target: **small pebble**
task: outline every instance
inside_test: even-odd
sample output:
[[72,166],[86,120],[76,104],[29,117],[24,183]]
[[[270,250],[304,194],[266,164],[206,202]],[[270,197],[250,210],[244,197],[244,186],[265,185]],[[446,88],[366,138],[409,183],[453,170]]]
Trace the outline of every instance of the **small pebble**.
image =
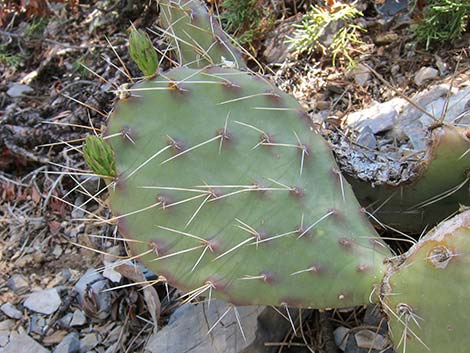
[[25,307],[32,311],[47,315],[54,313],[58,309],[61,304],[61,299],[57,292],[55,288],[43,290],[32,293],[26,300],[24,304]]
[[73,314],[71,313],[67,313],[66,315],[61,318],[58,322],[59,326],[62,328],[66,329],[70,328],[71,323],[73,316]]
[[7,283],[7,287],[11,290],[17,294],[22,294],[28,290],[29,288],[29,284],[27,280],[21,275],[17,274],[15,274],[8,279]]
[[85,315],[83,311],[79,310],[75,310],[77,311],[74,311],[72,321],[71,319],[70,326],[72,327],[81,326],[85,324],[86,324],[87,320]]
[[334,330],[334,336],[335,342],[337,346],[340,350],[345,351],[348,339],[347,338],[349,334],[350,330],[349,329],[345,327],[340,326]]
[[435,69],[431,67],[423,67],[415,74],[414,79],[415,84],[419,86],[423,84],[425,81],[433,79],[437,77],[439,72]]
[[17,309],[13,304],[9,303],[4,303],[0,308],[3,313],[10,318],[18,320],[22,318],[23,315],[22,312]]
[[9,341],[9,332],[7,331],[0,331],[0,348],[5,346]]
[[98,337],[96,333],[88,333],[90,334],[86,334],[79,342],[80,346],[79,351],[81,353],[85,353],[91,350],[97,346],[99,342]]
[[371,330],[361,330],[354,334],[358,348],[373,349],[381,351],[386,348],[388,344],[387,340],[382,335],[378,334]]
[[36,314],[35,314],[31,316],[29,330],[34,333],[41,335],[44,333],[43,331],[47,324],[47,323],[44,317],[40,315]]
[[14,331],[10,335],[9,342],[0,352],[3,353],[50,353],[50,351],[45,348],[24,332],[18,333]]
[[73,332],[64,337],[64,338],[60,344],[56,346],[53,352],[54,353],[75,353],[79,352],[80,348],[80,342],[78,333],[74,332]]
[[7,93],[9,96],[14,98],[22,96],[25,93],[32,92],[33,90],[32,88],[27,85],[15,83],[12,83],[7,91]]

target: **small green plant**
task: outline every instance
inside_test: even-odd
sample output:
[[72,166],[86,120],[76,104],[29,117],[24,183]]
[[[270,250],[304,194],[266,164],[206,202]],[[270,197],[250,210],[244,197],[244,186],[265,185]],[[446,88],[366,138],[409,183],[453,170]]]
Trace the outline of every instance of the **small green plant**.
[[43,17],[38,17],[40,18],[33,18],[26,28],[24,33],[25,37],[30,38],[40,38],[42,35],[48,23],[48,19]]
[[259,5],[259,0],[224,0],[221,5],[221,13],[220,18],[225,29],[235,35],[237,40],[241,44],[249,44],[261,36],[272,26],[274,20],[273,18],[273,14],[268,12],[266,9]]
[[22,54],[8,49],[7,45],[1,44],[0,45],[0,64],[6,65],[7,66],[11,68],[15,68],[19,67],[22,63],[24,59],[24,57]]
[[[311,10],[305,15],[301,23],[295,26],[296,29],[292,37],[287,40],[293,43],[298,54],[303,53],[311,54],[312,52],[319,51],[324,55],[331,55],[333,65],[335,65],[337,57],[341,56],[346,58],[352,67],[355,63],[350,53],[357,50],[354,47],[363,43],[360,38],[360,33],[365,31],[364,28],[353,23],[354,18],[364,15],[352,5],[337,3],[335,6],[327,8],[318,6],[312,6]],[[334,30],[331,40],[328,37],[328,31]]]
[[441,43],[457,40],[470,26],[470,2],[467,0],[431,0],[429,5],[424,9],[422,21],[416,28],[416,37],[419,42],[424,42],[427,50],[433,41]]

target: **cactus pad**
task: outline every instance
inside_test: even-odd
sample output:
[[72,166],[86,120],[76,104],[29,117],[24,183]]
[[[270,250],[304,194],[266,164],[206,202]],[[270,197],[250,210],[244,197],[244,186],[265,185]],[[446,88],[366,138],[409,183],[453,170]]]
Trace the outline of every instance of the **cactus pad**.
[[391,333],[397,352],[415,353],[468,352],[470,345],[470,337],[468,333],[468,323],[470,312],[467,307],[470,297],[470,211],[467,211],[438,226],[404,255],[392,261],[390,270],[384,281],[382,301],[390,320]]
[[161,74],[152,80],[139,83],[130,90],[131,96],[118,102],[111,117],[107,133],[116,157],[117,178],[110,196],[111,207],[123,235],[129,239],[132,252],[151,269],[176,287],[185,290],[190,298],[202,294],[222,299],[239,305],[262,304],[310,307],[345,307],[367,302],[374,285],[382,278],[383,260],[391,253],[378,238],[348,185],[337,168],[327,144],[309,123],[309,119],[296,101],[261,78],[235,69],[211,67],[198,70],[181,67]]
[[415,166],[415,171],[418,176],[409,182],[395,186],[385,185],[378,185],[374,187],[369,183],[350,178],[355,194],[363,205],[374,205],[377,209],[374,213],[383,223],[396,227],[402,231],[419,233],[427,227],[433,226],[458,210],[459,204],[470,205],[470,193],[468,189],[470,177],[470,130],[465,128],[447,125],[434,129],[430,137],[425,157]]
[[159,3],[161,10],[160,21],[164,29],[163,33],[168,37],[174,48],[177,58],[179,64],[195,68],[199,67],[203,67],[209,64],[219,64],[224,62],[230,62],[235,68],[242,68],[246,67],[241,54],[238,49],[233,46],[230,38],[222,29],[217,19],[209,14],[204,4],[200,1],[186,0],[170,1],[172,0],[160,0]]

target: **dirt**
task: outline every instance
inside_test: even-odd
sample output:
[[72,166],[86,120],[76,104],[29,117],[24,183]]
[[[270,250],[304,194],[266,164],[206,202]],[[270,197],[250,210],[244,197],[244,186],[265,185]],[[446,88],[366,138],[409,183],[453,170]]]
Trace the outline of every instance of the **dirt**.
[[[36,289],[63,286],[61,317],[81,307],[73,286],[87,269],[103,267],[103,253],[113,250],[118,255],[126,255],[122,242],[115,240],[116,230],[113,225],[95,225],[74,220],[88,218],[90,214],[109,218],[109,212],[101,203],[104,195],[83,205],[89,194],[98,191],[98,180],[80,174],[87,169],[79,149],[86,134],[101,131],[116,98],[112,90],[129,81],[127,76],[138,77],[140,73],[127,54],[127,32],[131,23],[140,28],[154,27],[158,16],[155,5],[149,7],[146,2],[129,2],[88,1],[81,3],[53,3],[51,12],[45,17],[20,15],[3,18],[4,24],[0,31],[0,303],[9,302],[20,308],[27,294]],[[372,4],[366,5],[367,33],[363,34],[358,59],[369,65],[394,88],[386,86],[378,77],[371,75],[364,86],[357,83],[343,59],[334,67],[330,59],[317,54],[294,56],[277,65],[266,62],[262,53],[266,46],[263,38],[258,39],[253,48],[258,60],[271,78],[285,91],[293,94],[307,109],[311,117],[321,125],[327,137],[341,127],[344,114],[366,107],[373,101],[384,101],[401,94],[410,96],[419,89],[413,82],[414,75],[421,67],[445,65],[446,75],[468,68],[468,52],[460,42],[451,47],[445,45],[428,52],[414,42],[409,30],[411,22],[396,20],[384,25],[373,15]],[[75,328],[83,338],[86,333],[106,331],[113,322],[130,333],[100,342],[95,351],[100,352],[115,346],[113,352],[141,352],[154,324],[142,292],[135,287],[125,287],[112,292],[113,314],[104,319],[89,320],[90,325]],[[14,325],[21,326],[43,345],[51,349],[63,338],[56,332],[69,331],[58,324],[59,317],[54,316],[42,333],[32,332],[31,323],[26,314]],[[305,11],[308,2],[299,1],[299,7],[293,12],[294,2],[285,1],[284,10],[279,12],[273,31],[297,12]],[[354,327],[361,323],[361,310],[353,314],[333,313],[333,325],[340,323]],[[172,290],[170,300],[162,300],[158,325],[163,326],[176,303]],[[21,275],[29,282],[26,291],[14,292],[6,283],[13,275]],[[6,92],[19,83],[26,85],[33,90],[13,98]],[[309,344],[317,351],[323,351],[315,330],[310,328]],[[151,34],[155,47],[166,48],[163,40]],[[154,288],[165,298],[164,286],[157,284]],[[85,234],[94,234],[102,238],[90,237]],[[74,211],[73,204],[83,209]],[[0,321],[7,319],[0,312]],[[127,65],[122,70],[121,60]]]

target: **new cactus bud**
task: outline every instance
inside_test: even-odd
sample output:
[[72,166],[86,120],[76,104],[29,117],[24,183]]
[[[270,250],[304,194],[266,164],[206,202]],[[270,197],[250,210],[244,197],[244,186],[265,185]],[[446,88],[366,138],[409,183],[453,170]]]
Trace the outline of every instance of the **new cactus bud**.
[[87,164],[92,170],[95,173],[100,176],[105,177],[114,178],[116,174],[114,154],[110,146],[101,138],[94,135],[90,135],[86,137],[86,141],[83,147],[84,157]]
[[138,66],[145,76],[152,76],[155,74],[158,67],[158,57],[156,52],[148,35],[144,31],[133,28],[130,33],[129,40],[129,53],[131,57]]

